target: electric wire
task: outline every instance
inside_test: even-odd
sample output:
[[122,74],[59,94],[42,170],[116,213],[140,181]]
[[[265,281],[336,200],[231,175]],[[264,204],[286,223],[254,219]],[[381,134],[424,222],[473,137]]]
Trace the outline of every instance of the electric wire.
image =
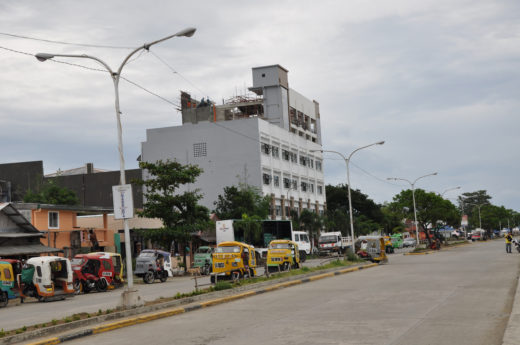
[[181,73],[177,71],[171,66],[163,59],[156,54],[155,52],[151,51],[150,52],[151,54],[162,63],[169,69],[171,70],[173,74],[176,74],[186,81],[203,94],[206,94],[207,96],[207,93],[192,82],[181,74]]
[[44,42],[49,43],[65,45],[78,46],[96,48],[121,49],[134,49],[134,47],[118,46],[91,44],[77,43],[61,41],[45,39],[38,38],[20,35],[2,32],[0,32],[0,35],[8,36],[11,37],[31,40]]
[[[180,105],[171,101],[164,97],[142,86],[135,82],[134,82],[127,78],[120,76],[120,80],[121,79],[160,99],[176,107],[176,110],[180,110]],[[79,64],[53,59],[49,59],[48,61],[55,63],[63,64],[84,69],[92,71],[108,73],[107,69],[102,69],[90,67]],[[9,48],[1,46],[0,45],[0,49],[33,57],[37,57],[33,54],[29,53]],[[137,59],[140,55],[135,58]]]

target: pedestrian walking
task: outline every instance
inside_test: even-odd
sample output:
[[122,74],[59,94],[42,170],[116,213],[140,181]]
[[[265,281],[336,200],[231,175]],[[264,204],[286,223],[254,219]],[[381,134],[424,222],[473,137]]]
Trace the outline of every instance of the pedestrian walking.
[[512,252],[511,249],[512,237],[511,233],[508,232],[506,236],[505,235],[506,247],[506,253],[510,253]]

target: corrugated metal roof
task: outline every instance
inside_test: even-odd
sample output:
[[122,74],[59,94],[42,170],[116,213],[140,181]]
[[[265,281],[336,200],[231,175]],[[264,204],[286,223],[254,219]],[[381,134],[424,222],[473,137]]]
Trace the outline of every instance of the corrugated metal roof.
[[0,203],[0,212],[4,213],[4,214],[20,228],[27,232],[34,233],[39,233],[39,231],[10,203]]
[[36,233],[18,232],[0,232],[0,238],[17,238],[36,237],[43,237],[46,236],[42,233]]
[[46,253],[50,253],[61,252],[62,250],[55,248],[45,246],[41,244],[30,244],[26,245],[16,245],[0,246],[0,257],[12,256],[19,255],[32,255]]

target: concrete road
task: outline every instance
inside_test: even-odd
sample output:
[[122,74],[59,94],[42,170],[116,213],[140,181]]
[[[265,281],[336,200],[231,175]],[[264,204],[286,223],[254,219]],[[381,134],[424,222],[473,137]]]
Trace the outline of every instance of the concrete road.
[[505,254],[503,241],[493,241],[456,248],[425,256],[411,256],[393,255],[389,264],[349,274],[326,279],[268,293],[205,309],[76,340],[72,344],[128,344],[130,338],[132,343],[177,344],[383,344],[415,345],[428,344],[486,345],[501,344],[505,326],[508,320],[520,266],[519,254]]
[[[86,312],[91,313],[96,312],[99,310],[113,309],[117,308],[120,303],[120,298],[123,288],[102,293],[93,292],[88,294],[77,295],[62,301],[56,301],[40,303],[35,299],[27,299],[25,303],[20,304],[18,299],[10,302],[9,307],[0,309],[0,329],[9,330],[36,324],[47,323],[54,319],[58,320],[76,313]],[[195,290],[195,283],[191,276],[177,277],[169,278],[167,282],[162,283],[158,280],[152,285],[142,283],[142,279],[138,278],[134,279],[135,284],[145,301],[152,301],[161,297],[174,297],[178,292],[187,293]],[[318,266],[324,259],[316,259],[314,260],[309,260],[303,265],[311,267]],[[198,279],[198,284],[209,284],[210,280],[208,276]],[[263,268],[259,268],[256,274],[263,275]]]

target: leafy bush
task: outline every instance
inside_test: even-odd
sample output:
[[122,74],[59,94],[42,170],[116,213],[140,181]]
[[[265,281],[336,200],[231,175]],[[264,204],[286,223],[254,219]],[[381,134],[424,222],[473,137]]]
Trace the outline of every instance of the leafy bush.
[[230,282],[224,281],[218,281],[215,285],[214,287],[215,291],[226,290],[226,289],[230,289],[232,288],[232,284]]

